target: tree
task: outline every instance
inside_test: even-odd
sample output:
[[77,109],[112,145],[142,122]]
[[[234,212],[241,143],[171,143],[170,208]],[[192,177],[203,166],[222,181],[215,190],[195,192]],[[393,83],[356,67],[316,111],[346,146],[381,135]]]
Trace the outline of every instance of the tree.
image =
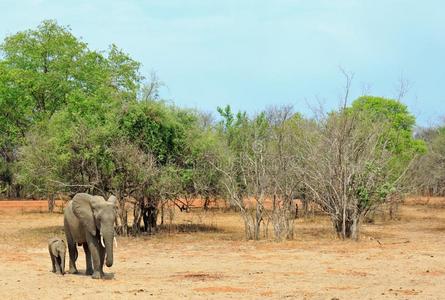
[[94,51],[89,50],[86,44],[75,37],[71,32],[69,27],[60,26],[55,21],[49,20],[41,23],[36,29],[23,31],[7,37],[1,45],[0,74],[0,143],[2,180],[8,186],[13,187],[19,194],[21,185],[14,185],[13,167],[17,159],[18,148],[25,142],[26,133],[34,126],[44,127],[59,111],[64,111],[65,116],[75,120],[80,116],[96,118],[99,114],[97,110],[103,113],[101,117],[105,116],[110,109],[114,111],[125,102],[136,99],[140,82],[142,78],[139,74],[139,64],[113,45],[106,56]]
[[354,100],[349,111],[361,113],[362,117],[368,118],[373,122],[388,122],[389,126],[386,136],[388,143],[385,147],[393,153],[397,155],[395,163],[401,164],[402,170],[406,164],[406,162],[411,160],[413,155],[425,152],[425,145],[420,139],[414,139],[414,134],[415,118],[408,110],[407,106],[397,100],[378,97],[364,96]]
[[227,198],[231,205],[240,212],[244,222],[246,239],[251,239],[258,240],[260,237],[260,230],[263,219],[263,215],[265,212],[264,203],[266,196],[267,179],[264,175],[266,166],[264,154],[265,146],[264,142],[266,137],[268,124],[264,113],[260,114],[251,120],[248,117],[246,113],[239,112],[235,117],[229,105],[224,108],[217,108],[223,119],[219,125],[219,130],[221,137],[224,141],[224,148],[218,160],[214,165],[222,174],[222,183],[225,188],[227,194]]
[[[389,99],[380,97],[364,96],[355,100],[352,104],[350,110],[359,113],[374,122],[379,122],[388,123],[388,127],[383,138],[386,143],[386,149],[390,151],[393,155],[390,163],[394,171],[394,175],[396,178],[407,170],[407,166],[411,163],[414,157],[425,153],[426,147],[423,141],[414,138],[415,117],[408,111],[407,106],[400,102],[400,100]],[[388,196],[389,214],[391,219],[397,216],[399,204],[402,198],[399,191]]]
[[55,195],[59,190],[57,187],[56,181],[58,179],[57,172],[58,170],[54,163],[56,159],[55,154],[52,150],[54,146],[53,140],[46,134],[41,135],[44,129],[37,129],[28,133],[26,137],[26,141],[25,145],[19,148],[18,159],[16,166],[18,169],[16,181],[23,187],[25,192],[35,195],[40,195],[46,197],[48,200],[48,208],[49,212],[53,212],[55,201]]
[[318,122],[317,129],[311,133],[307,132],[307,143],[302,149],[302,156],[305,157],[304,177],[305,184],[310,191],[311,196],[321,209],[330,215],[337,234],[344,239],[349,238],[358,239],[360,221],[371,211],[381,204],[389,200],[389,196],[401,191],[403,181],[401,179],[405,174],[413,155],[422,151],[422,144],[413,138],[412,131],[414,123],[411,115],[407,112],[406,107],[394,100],[387,100],[380,98],[361,98],[349,108],[343,108],[326,116]]
[[137,142],[143,151],[150,151],[156,156],[157,160],[160,164],[175,163],[182,163],[183,152],[187,150],[186,135],[185,130],[188,123],[193,121],[187,119],[192,116],[183,115],[179,110],[174,110],[161,101],[151,101],[138,102],[131,104],[123,111],[122,116],[119,120],[119,125],[130,140]]
[[443,171],[445,167],[445,127],[439,126],[440,127],[422,129],[417,135],[417,137],[425,142],[428,150],[426,154],[418,157],[412,165],[407,176],[407,183],[413,188],[412,192],[428,196],[445,196],[445,175]]
[[49,117],[67,102],[69,94],[76,88],[76,76],[78,72],[79,62],[87,52],[86,44],[78,40],[70,33],[69,28],[60,26],[54,21],[43,21],[36,30],[28,30],[6,37],[0,48],[3,55],[3,64],[9,71],[12,76],[8,82],[13,88],[17,87],[22,91],[15,101],[20,101],[30,107],[31,118],[38,119]]
[[307,200],[304,196],[303,173],[300,173],[305,162],[299,151],[302,142],[302,132],[305,128],[305,121],[300,114],[294,112],[292,106],[275,106],[269,108],[266,112],[266,116],[270,125],[270,137],[267,144],[267,174],[270,179],[269,196],[272,200],[272,212],[271,219],[274,231],[275,238],[278,240],[293,238],[294,232],[293,223],[297,213],[296,208],[296,204],[293,200],[298,197],[305,203]]
[[232,114],[231,107],[227,107],[218,109],[223,119],[219,125],[220,140],[224,143],[218,148],[222,149],[214,165],[221,173],[221,181],[225,189],[229,203],[239,211],[245,223],[246,239],[259,239],[263,230],[263,236],[268,237],[270,223],[273,227],[273,234],[276,240],[289,239],[293,238],[294,232],[294,221],[296,214],[296,205],[293,199],[304,194],[304,170],[305,158],[302,154],[301,149],[307,137],[302,131],[309,130],[311,122],[306,121],[300,114],[294,112],[292,106],[271,107],[267,110],[251,118],[245,113]]
[[[119,202],[118,216],[120,220],[119,234],[128,235],[128,225],[127,210],[123,209],[127,204],[127,200],[131,198],[135,199],[139,198],[146,193],[150,185],[155,181],[155,176],[159,174],[156,165],[155,158],[149,153],[144,152],[134,144],[123,138],[119,138],[113,142],[108,149],[111,162],[110,170],[111,192],[116,195]],[[136,212],[142,212],[139,208],[140,204],[136,202],[133,208],[135,220],[141,220]],[[137,233],[140,226],[139,221],[133,223],[133,233]]]

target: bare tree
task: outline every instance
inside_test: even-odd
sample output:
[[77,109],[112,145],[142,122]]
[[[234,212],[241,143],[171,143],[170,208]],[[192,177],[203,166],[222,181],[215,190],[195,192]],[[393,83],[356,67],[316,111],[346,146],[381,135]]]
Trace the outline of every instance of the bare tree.
[[267,153],[268,162],[267,171],[267,175],[270,179],[270,186],[268,191],[268,195],[272,200],[272,208],[271,219],[273,227],[275,239],[280,240],[293,238],[294,232],[294,221],[296,213],[296,205],[293,200],[296,197],[300,198],[303,194],[302,175],[300,166],[304,163],[298,151],[301,135],[303,119],[299,114],[295,114],[292,106],[273,107],[269,108],[266,113],[270,128],[270,134],[268,142]]
[[272,224],[274,237],[278,240],[293,238],[294,231],[295,207],[293,200],[302,187],[301,172],[299,165],[302,159],[297,150],[299,140],[302,136],[299,132],[302,119],[300,115],[294,113],[292,106],[276,106],[250,119],[244,114],[238,114],[235,120],[228,118],[232,123],[232,127],[226,130],[227,145],[220,158],[214,165],[223,175],[221,181],[227,193],[227,197],[232,206],[236,207],[243,219],[245,226],[245,234],[247,239],[259,239],[263,236],[268,237],[268,226]]
[[143,86],[140,93],[140,97],[142,101],[146,101],[157,100],[159,99],[160,88],[164,86],[165,84],[161,81],[159,79],[156,73],[155,72],[151,72],[149,81]]
[[341,110],[340,112],[332,113],[319,123],[317,131],[307,138],[307,143],[301,149],[305,159],[304,182],[308,188],[313,199],[331,218],[335,229],[341,239],[350,238],[357,239],[359,235],[359,227],[361,219],[374,208],[387,200],[387,196],[394,191],[401,177],[393,178],[394,173],[390,164],[392,155],[386,148],[388,142],[385,138],[386,124],[380,124],[371,121],[364,116]]
[[417,158],[412,165],[406,177],[407,183],[412,189],[412,193],[428,196],[445,196],[445,175],[443,171],[445,168],[445,135],[444,126],[440,127],[432,127],[421,130],[418,132],[417,137],[425,141],[428,148],[428,150],[426,154]]
[[[244,222],[246,239],[252,239],[256,240],[260,239],[261,225],[264,220],[264,216],[268,213],[265,207],[265,202],[268,194],[269,182],[267,171],[268,164],[266,154],[266,144],[269,132],[266,118],[264,114],[260,114],[251,120],[244,114],[239,113],[234,124],[230,124],[232,127],[226,129],[225,137],[227,142],[219,158],[212,162],[215,168],[222,173],[222,182],[227,194],[227,198],[232,206],[236,208],[240,213]],[[234,116],[228,115],[230,120]]]
[[399,101],[401,101],[408,93],[412,85],[412,83],[401,74],[399,78],[398,83],[396,87],[396,99]]

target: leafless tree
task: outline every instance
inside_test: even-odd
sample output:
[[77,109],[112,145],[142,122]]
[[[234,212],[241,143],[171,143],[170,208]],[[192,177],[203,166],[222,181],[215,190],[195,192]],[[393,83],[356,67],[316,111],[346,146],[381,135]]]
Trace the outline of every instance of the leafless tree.
[[343,239],[348,238],[357,239],[359,235],[359,227],[361,219],[374,208],[387,200],[387,196],[394,190],[399,178],[393,179],[391,167],[391,153],[386,149],[385,130],[387,125],[368,121],[366,117],[341,110],[328,116],[318,124],[318,130],[309,136],[305,145],[302,149],[302,155],[305,160],[305,166],[303,171],[305,174],[304,181],[314,201],[330,216],[337,234]]
[[399,101],[401,101],[408,93],[412,85],[412,83],[401,74],[399,78],[398,83],[396,87],[396,99]]
[[268,213],[264,205],[268,194],[269,180],[267,173],[266,140],[267,132],[264,115],[258,116],[251,121],[245,116],[239,115],[240,130],[238,131],[239,135],[233,138],[238,143],[231,147],[225,144],[224,154],[217,161],[213,163],[214,167],[222,173],[222,183],[225,188],[229,202],[240,212],[244,222],[246,239],[252,239],[256,240],[260,239],[261,230],[261,225],[264,220],[264,215]]
[[294,113],[292,106],[276,106],[250,119],[242,115],[238,115],[237,127],[232,129],[231,143],[223,152],[225,153],[215,166],[223,175],[221,181],[227,193],[227,197],[232,205],[239,211],[244,221],[246,239],[259,239],[263,236],[268,237],[268,226],[272,224],[274,237],[278,240],[293,238],[294,231],[295,207],[293,200],[302,187],[301,172],[299,165],[302,159],[297,150],[299,141],[302,136],[299,132],[301,128],[300,123],[303,119],[300,115]]
[[421,130],[417,133],[417,137],[425,141],[428,149],[426,154],[417,158],[412,165],[406,177],[408,183],[406,184],[412,188],[412,193],[428,196],[445,196],[445,175],[443,171],[445,168],[445,133],[442,126],[438,127],[432,127]]
[[266,112],[269,125],[270,134],[267,146],[267,156],[268,162],[267,171],[267,175],[270,179],[270,185],[268,191],[268,197],[272,199],[272,203],[271,220],[273,227],[275,239],[279,240],[293,238],[294,230],[293,224],[296,213],[296,207],[293,200],[296,198],[303,198],[302,176],[300,165],[304,163],[298,151],[301,141],[303,125],[304,119],[293,111],[293,106],[270,107]]
[[140,95],[141,100],[143,101],[158,100],[159,98],[160,88],[166,85],[161,81],[159,79],[156,73],[155,72],[151,72],[149,81],[142,87]]

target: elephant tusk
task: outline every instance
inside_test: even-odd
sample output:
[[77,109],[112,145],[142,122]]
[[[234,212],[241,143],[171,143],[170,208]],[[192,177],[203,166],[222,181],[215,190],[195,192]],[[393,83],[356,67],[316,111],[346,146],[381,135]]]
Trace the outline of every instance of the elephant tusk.
[[101,244],[105,249],[105,246],[102,234],[100,235],[101,239],[99,240],[101,240]]
[[115,247],[118,248],[117,241],[116,237],[114,237],[114,239]]

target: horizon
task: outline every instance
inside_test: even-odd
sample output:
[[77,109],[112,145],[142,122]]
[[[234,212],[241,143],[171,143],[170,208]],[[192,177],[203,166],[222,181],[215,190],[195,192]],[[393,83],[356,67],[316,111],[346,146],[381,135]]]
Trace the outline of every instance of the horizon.
[[[184,4],[180,1],[140,3],[136,2],[99,1],[93,4],[83,0],[75,4],[65,1],[28,0],[18,4],[10,0],[0,3],[0,40],[16,32],[34,28],[45,19],[54,19],[61,25],[70,27],[73,34],[95,50],[105,50],[113,43],[142,64],[141,73],[147,77],[153,70],[166,86],[161,89],[160,97],[179,106],[215,113],[218,106],[230,105],[234,111],[257,112],[275,104],[292,104],[296,110],[306,115],[310,114],[310,107],[322,102],[327,111],[337,107],[342,94],[344,79],[339,66],[354,74],[349,104],[366,90],[371,95],[397,99],[399,80],[409,84],[408,94],[401,100],[416,117],[417,124],[423,127],[439,124],[444,114],[445,106],[440,88],[445,84],[443,53],[445,49],[445,23],[440,13],[441,1],[430,1],[426,4],[412,1],[362,1],[280,1],[250,1],[239,3],[235,1],[211,2],[195,0]],[[29,9],[23,12],[24,3]]]

